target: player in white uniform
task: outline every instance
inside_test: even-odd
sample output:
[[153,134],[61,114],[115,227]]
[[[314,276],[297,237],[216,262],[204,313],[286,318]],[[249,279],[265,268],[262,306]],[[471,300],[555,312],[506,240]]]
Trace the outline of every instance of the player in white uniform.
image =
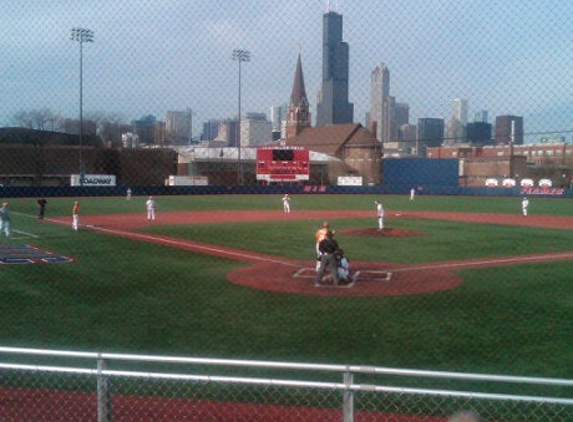
[[2,206],[0,209],[0,232],[2,231],[5,233],[6,237],[10,237],[10,223],[11,219],[9,205],[7,202],[3,202]]
[[412,202],[415,198],[415,190],[413,187],[410,191],[410,199]]
[[290,198],[288,194],[288,193],[284,195],[282,199],[283,205],[284,213],[289,213],[291,212],[290,203]]
[[379,230],[383,230],[384,226],[384,220],[385,212],[384,208],[382,204],[379,200],[375,200],[376,212],[376,214],[378,222],[378,228]]
[[146,201],[147,213],[147,219],[150,220],[155,220],[156,218],[156,205],[155,201],[152,196],[149,196],[148,200]]
[[522,200],[522,212],[524,216],[526,216],[528,215],[528,211],[529,201],[527,197],[524,197]]
[[72,208],[72,228],[74,231],[78,231],[79,225],[79,219],[80,205],[79,201],[75,201]]

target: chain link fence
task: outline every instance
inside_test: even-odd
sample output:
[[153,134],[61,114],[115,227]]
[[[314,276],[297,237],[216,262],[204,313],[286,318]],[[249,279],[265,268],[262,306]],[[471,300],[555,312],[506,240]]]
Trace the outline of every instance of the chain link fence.
[[[439,422],[461,409],[472,409],[490,421],[571,421],[571,360],[571,190],[571,57],[573,9],[568,1],[409,1],[231,0],[84,2],[25,0],[3,4],[0,121],[0,199],[11,207],[10,237],[0,232],[0,344],[7,346],[248,359],[240,362],[323,362],[370,366],[369,370],[303,372],[288,365],[246,373],[231,365],[220,372],[195,363],[182,373],[168,362],[140,367],[138,360],[99,361],[100,367],[77,365],[77,356],[58,361],[48,354],[22,360],[10,356],[0,366],[0,420],[201,420],[329,420]],[[313,177],[308,184],[262,186],[256,181],[255,149],[240,151],[241,121],[266,125],[275,138],[282,136],[300,57],[312,126],[316,125],[319,103],[331,89],[324,79],[323,21],[330,12],[344,18],[340,50],[349,49],[347,99],[353,106],[353,122],[373,131],[385,123],[374,152],[417,155],[419,123],[442,122],[441,142],[470,144],[469,126],[489,129],[484,139],[496,143],[496,131],[514,117],[524,125],[509,132],[511,139],[536,146],[516,162],[481,157],[473,168],[484,179],[493,168],[499,181],[531,171],[531,179],[549,178],[561,199],[547,199],[542,188],[531,189],[528,222],[522,218],[522,201],[482,186],[488,198],[448,197],[460,194],[458,161],[434,168],[412,158],[409,167],[396,166],[395,183],[405,183],[401,192],[375,184],[355,189],[328,185],[330,168],[320,160],[329,154],[313,153]],[[315,232],[326,218],[362,279],[344,291],[314,290]],[[377,373],[378,365],[436,370],[436,376]],[[381,198],[386,209],[385,236],[378,236],[373,215],[375,197]],[[454,186],[414,184],[409,181],[429,178],[453,173]],[[420,215],[426,213],[474,213],[470,223]],[[146,221],[146,201],[154,195],[159,219],[152,224]],[[70,230],[73,201],[81,201],[80,231]],[[474,373],[524,376],[524,382],[504,382],[494,376],[473,380]],[[167,180],[180,174],[193,186],[165,186]],[[292,213],[284,216],[281,195],[290,192]],[[385,294],[351,294],[377,284]],[[388,85],[373,84],[374,74],[386,74]],[[336,170],[354,177],[337,157]],[[385,115],[376,100],[376,92],[384,96]],[[37,199],[48,199],[40,219]],[[104,186],[85,186],[87,176]],[[522,197],[519,184],[510,193]],[[501,223],[498,213],[511,216]]]
[[[82,353],[29,349],[0,348],[4,358],[19,361],[31,358],[41,361],[46,358],[53,363],[66,359],[87,360],[88,367],[64,367],[15,363],[0,363],[2,404],[0,414],[4,421],[29,420],[97,420],[101,422],[148,420],[160,421],[175,420],[261,421],[265,420],[314,421],[444,421],[459,410],[475,412],[489,421],[567,421],[572,417],[573,400],[564,398],[478,392],[476,387],[466,388],[473,383],[488,383],[490,390],[503,391],[503,385],[521,385],[525,390],[538,385],[546,393],[561,390],[561,394],[570,394],[573,382],[566,380],[407,370],[389,368],[230,360],[175,357]],[[446,381],[460,389],[442,389],[441,384]],[[97,361],[97,368],[88,366]]]

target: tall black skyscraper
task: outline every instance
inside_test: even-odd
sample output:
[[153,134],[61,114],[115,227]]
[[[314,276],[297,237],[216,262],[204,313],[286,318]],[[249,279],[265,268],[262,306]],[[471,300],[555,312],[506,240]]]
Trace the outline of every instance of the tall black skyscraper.
[[343,20],[342,15],[332,11],[323,14],[323,63],[321,92],[318,99],[316,125],[321,126],[331,124],[352,123],[354,107],[348,100],[349,60],[349,48],[347,43],[342,41],[343,29]]

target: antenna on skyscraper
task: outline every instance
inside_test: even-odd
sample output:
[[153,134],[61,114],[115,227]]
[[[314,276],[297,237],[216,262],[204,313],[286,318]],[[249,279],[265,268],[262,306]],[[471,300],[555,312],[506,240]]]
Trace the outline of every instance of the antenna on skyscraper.
[[[339,10],[339,1],[337,0],[335,1],[331,0],[327,0],[326,3],[326,12],[338,12]],[[334,2],[334,6],[333,4]]]

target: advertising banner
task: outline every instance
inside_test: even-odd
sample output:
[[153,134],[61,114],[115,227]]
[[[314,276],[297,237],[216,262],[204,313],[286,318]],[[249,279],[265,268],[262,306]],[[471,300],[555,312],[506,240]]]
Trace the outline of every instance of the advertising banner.
[[82,179],[82,176],[78,174],[72,174],[71,177],[71,186],[116,186],[116,176],[114,175],[88,174],[84,174]]

